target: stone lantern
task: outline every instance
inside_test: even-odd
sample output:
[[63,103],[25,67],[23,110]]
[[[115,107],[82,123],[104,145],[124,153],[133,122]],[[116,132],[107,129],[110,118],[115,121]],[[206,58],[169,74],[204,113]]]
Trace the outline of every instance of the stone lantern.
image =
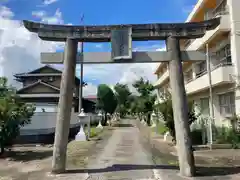
[[79,131],[75,137],[75,140],[78,141],[86,141],[86,135],[84,131],[84,126],[86,123],[87,120],[88,122],[88,115],[84,113],[84,109],[81,109],[81,111],[79,115],[78,116],[80,124],[80,128]]
[[101,112],[100,110],[97,116],[99,117],[99,123],[97,127],[95,128],[103,129],[103,127],[101,123],[102,119],[102,115],[103,116]]

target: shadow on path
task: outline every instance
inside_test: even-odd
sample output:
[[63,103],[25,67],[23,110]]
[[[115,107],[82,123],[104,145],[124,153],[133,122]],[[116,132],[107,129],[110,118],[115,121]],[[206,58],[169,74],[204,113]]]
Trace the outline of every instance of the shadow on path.
[[44,159],[52,156],[53,153],[52,150],[47,150],[43,151],[10,151],[6,152],[6,154],[5,158],[9,158],[10,161],[18,161],[27,162],[31,161]]
[[118,123],[120,124],[114,124],[113,127],[135,127],[131,124],[126,124],[128,123],[122,124]]
[[[64,173],[100,173],[115,172],[122,171],[141,170],[155,169],[170,170],[179,170],[179,167],[177,166],[165,165],[143,165],[125,164],[113,164],[115,165],[106,168],[98,169],[78,169],[68,170]],[[199,176],[222,176],[231,175],[235,174],[240,173],[240,167],[197,167],[196,175]]]

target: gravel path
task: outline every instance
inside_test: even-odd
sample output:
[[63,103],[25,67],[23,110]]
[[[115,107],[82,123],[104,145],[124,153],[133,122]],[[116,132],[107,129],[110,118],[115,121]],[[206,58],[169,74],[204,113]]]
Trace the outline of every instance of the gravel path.
[[140,137],[138,128],[134,127],[120,127],[114,131],[112,136],[109,140],[103,151],[99,153],[97,160],[93,163],[89,165],[89,176],[88,180],[125,180],[158,179],[157,174],[157,170],[154,169],[154,165],[151,159],[152,155],[145,150],[140,142]]

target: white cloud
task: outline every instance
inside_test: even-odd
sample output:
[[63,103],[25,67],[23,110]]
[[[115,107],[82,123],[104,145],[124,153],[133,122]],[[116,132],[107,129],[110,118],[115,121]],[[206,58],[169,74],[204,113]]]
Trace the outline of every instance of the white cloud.
[[166,47],[160,47],[162,48],[157,48],[156,51],[166,51]]
[[52,24],[63,24],[64,22],[62,16],[62,11],[61,13],[60,9],[57,9],[54,15],[52,16],[46,16],[48,15],[42,16],[41,20],[43,23]]
[[[0,16],[0,76],[5,76],[9,79],[9,83],[14,84],[12,85],[17,85],[12,76],[17,73],[22,73],[31,70],[40,66],[40,52],[54,52],[59,45],[59,43],[43,41],[40,40],[37,35],[29,32],[25,29],[20,21],[11,20],[8,15],[8,19],[5,15],[4,17]],[[1,6],[0,9],[4,9]]]
[[40,10],[42,11],[34,11],[32,12],[32,16],[36,17],[41,19],[42,18],[46,16],[47,16],[47,15],[46,11]]
[[156,81],[156,77],[154,74],[154,70],[157,66],[159,64],[153,63],[146,63],[142,64],[129,64],[99,65],[85,65],[84,68],[84,76],[89,78],[87,79],[96,79],[98,82],[108,84],[111,88],[111,85],[113,85],[119,82],[122,83],[127,84],[132,91],[135,91],[132,87],[133,82],[137,80],[141,77],[145,78],[151,81],[151,82],[155,82]]
[[83,88],[83,94],[84,98],[85,96],[94,95],[94,97],[97,93],[97,86],[91,83],[87,83],[88,85],[87,86]]
[[43,5],[49,5],[54,3],[58,1],[59,0],[44,0],[43,3]]
[[[97,79],[99,82],[103,83],[110,84],[110,85],[115,84],[118,82],[122,83],[127,84],[132,91],[134,91],[134,89],[132,86],[133,82],[137,80],[141,77],[142,77],[151,81],[151,82],[155,82],[157,79],[156,75],[153,74],[155,70],[158,65],[158,63],[146,63],[140,64],[112,64],[90,65],[84,65],[84,76],[93,79]],[[158,45],[155,45],[151,46],[142,46],[135,48],[135,51],[165,51],[167,47],[161,47]],[[76,67],[79,69],[79,66]]]
[[14,15],[14,14],[11,10],[11,9],[5,6],[0,6],[0,18],[5,18],[9,19],[13,17]]

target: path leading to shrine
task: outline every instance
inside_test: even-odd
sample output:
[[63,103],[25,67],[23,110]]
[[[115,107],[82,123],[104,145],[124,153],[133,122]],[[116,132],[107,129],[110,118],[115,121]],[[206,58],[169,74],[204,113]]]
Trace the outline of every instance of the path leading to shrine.
[[[223,172],[225,171],[229,171],[229,168],[217,168],[206,166],[209,168],[205,168],[203,175],[193,178],[183,178],[178,175],[179,171],[177,165],[172,163],[178,159],[170,153],[168,149],[164,149],[164,142],[161,146],[160,150],[156,151],[146,143],[142,132],[140,133],[139,129],[133,126],[136,122],[136,120],[121,120],[120,127],[114,127],[111,131],[107,129],[105,136],[102,136],[102,140],[99,141],[96,146],[91,146],[90,151],[94,150],[93,153],[86,154],[86,157],[80,155],[79,157],[83,157],[88,159],[88,165],[81,167],[76,167],[66,173],[58,175],[54,175],[50,174],[52,149],[51,147],[36,147],[28,148],[28,151],[23,151],[24,154],[31,153],[35,156],[42,154],[39,150],[43,149],[46,157],[43,156],[35,160],[23,162],[2,160],[0,163],[0,180],[39,180],[43,179],[48,180],[123,180],[185,180],[189,179],[196,180],[237,180],[240,176],[239,172]],[[81,146],[77,148],[85,148]]]
[[[136,120],[122,120],[122,127],[116,128],[107,143],[105,147],[98,153],[98,157],[93,161],[89,164],[87,172],[88,172],[88,176],[87,180],[184,180],[188,179],[197,180],[233,180],[238,179],[238,175],[229,175],[224,176],[220,175],[209,175],[200,176],[192,178],[188,178],[180,177],[178,167],[165,162],[168,157],[161,153],[152,151],[151,147],[147,147],[142,138],[143,138],[138,128],[131,125],[136,123]],[[156,161],[157,165],[154,163]]]
[[89,165],[89,176],[88,180],[127,180],[156,179],[160,179],[159,172],[155,167],[152,159],[152,155],[147,150],[143,148],[143,146],[140,141],[140,137],[138,128],[131,126],[131,120],[124,120],[122,127],[117,128],[113,133],[112,137],[108,141],[108,142],[103,151],[99,153],[97,160]]

